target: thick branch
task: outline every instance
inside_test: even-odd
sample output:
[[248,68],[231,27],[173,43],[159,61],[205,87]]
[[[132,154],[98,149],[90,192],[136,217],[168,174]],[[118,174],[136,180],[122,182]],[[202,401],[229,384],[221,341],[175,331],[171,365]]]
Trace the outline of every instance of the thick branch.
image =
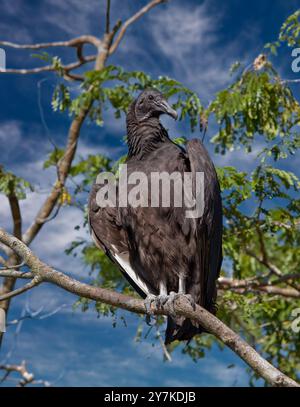
[[110,48],[109,53],[110,55],[114,53],[119,45],[127,30],[129,26],[135,22],[154,7],[158,5],[166,2],[168,0],[154,0],[152,1],[142,8],[135,14],[127,20],[125,22],[122,26],[118,35],[112,46]]
[[[14,237],[10,235],[2,229],[0,229],[0,241],[7,245],[17,253],[26,263],[31,269],[33,274],[40,277],[44,281],[52,283],[76,295],[98,301],[133,312],[140,314],[146,314],[146,308],[143,301],[129,296],[98,287],[91,286],[80,282],[53,269],[38,259],[26,245]],[[177,315],[181,315],[199,322],[207,331],[214,335],[230,348],[238,355],[260,376],[273,386],[293,387],[297,387],[300,385],[285,375],[260,356],[253,348],[222,322],[203,308],[197,305],[194,311],[189,302],[181,295],[175,303],[175,310]],[[155,314],[166,315],[172,315],[171,305],[167,303],[163,308],[154,311]]]

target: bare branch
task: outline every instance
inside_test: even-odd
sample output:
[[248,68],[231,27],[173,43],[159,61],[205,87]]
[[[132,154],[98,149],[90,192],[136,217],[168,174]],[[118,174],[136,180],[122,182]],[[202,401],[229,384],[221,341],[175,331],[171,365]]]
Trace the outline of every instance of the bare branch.
[[0,365],[0,370],[2,370],[5,372],[4,375],[0,381],[0,384],[4,382],[8,378],[11,373],[16,372],[20,374],[21,378],[18,383],[19,387],[24,387],[29,384],[42,384],[45,386],[50,386],[50,384],[48,381],[40,380],[35,380],[34,375],[35,374],[31,373],[27,370],[26,363],[24,360],[20,365]]
[[158,326],[156,326],[156,335],[159,340],[160,344],[162,348],[165,359],[169,361],[170,363],[172,360],[172,358],[165,344],[161,334]]
[[2,295],[0,295],[0,301],[3,301],[11,298],[21,294],[33,288],[38,285],[42,282],[42,279],[37,275],[35,275],[31,282],[30,282],[26,284],[22,287]]
[[135,14],[127,20],[125,22],[122,26],[120,31],[116,39],[110,48],[109,53],[110,55],[114,53],[118,47],[127,30],[129,26],[135,22],[154,7],[158,5],[166,2],[166,0],[152,0],[152,1],[142,8]]
[[111,1],[109,0],[107,0],[106,11],[106,31],[104,31],[108,34],[110,31],[110,9],[111,3],[110,5]]
[[56,209],[52,215],[45,219],[37,219],[38,222],[44,224],[51,221],[56,218],[62,206],[62,204],[58,204]]
[[6,41],[0,41],[0,46],[13,48],[18,49],[27,49],[36,50],[48,48],[53,47],[78,47],[88,43],[94,45],[98,51],[101,44],[101,40],[94,36],[90,35],[85,35],[66,41],[50,42],[46,43],[28,44],[18,44]]
[[218,280],[218,287],[221,289],[227,289],[229,288],[233,290],[242,294],[246,292],[250,292],[254,291],[263,292],[268,294],[279,295],[286,297],[295,298],[300,298],[300,293],[297,289],[291,288],[284,288],[276,286],[271,285],[267,285],[260,283],[256,280],[242,279],[238,280],[224,277],[220,277]]
[[22,267],[22,265],[23,267],[25,263],[23,261],[22,263],[11,266],[5,265],[6,266],[2,268],[1,266],[0,271],[4,270],[8,270]]
[[[101,52],[102,42],[101,40],[91,35],[84,35],[77,38],[72,39],[68,41],[52,42],[48,43],[30,44],[31,45],[26,44],[22,45],[4,41],[0,42],[0,45],[8,47],[12,47],[18,49],[30,49],[37,50],[52,47],[76,47],[77,53],[78,61],[65,65],[61,65],[61,69],[64,75],[65,79],[70,80],[74,80],[83,81],[83,76],[76,74],[70,72],[78,68],[85,64],[96,60],[97,55],[83,56],[83,46],[86,44],[91,44],[95,46],[97,50],[97,53]],[[49,72],[58,70],[54,63],[46,66],[27,69],[0,69],[0,73],[12,74],[19,74],[24,75],[31,74],[35,74],[43,72]]]
[[290,286],[300,294],[299,287],[292,282],[288,281],[291,279],[286,278],[282,271],[274,264],[273,263],[269,261],[268,257],[265,255],[262,257],[259,256],[254,253],[253,252],[246,249],[246,253],[250,256],[254,258],[255,260],[266,267],[270,272],[272,274],[279,277],[279,280],[284,279],[281,281],[286,281],[289,286]]
[[11,213],[13,221],[13,233],[17,238],[21,239],[22,235],[22,220],[20,208],[18,199],[14,191],[12,191],[8,196],[9,203],[11,211]]
[[[4,265],[6,267],[7,267],[7,263],[5,259],[0,255],[0,263]],[[1,249],[1,244],[0,246],[0,251]]]
[[11,249],[10,249],[6,246],[4,244],[0,243],[0,251],[2,251],[4,253],[8,256],[11,254]]
[[[16,252],[16,254],[22,258],[31,269],[33,274],[40,277],[42,281],[49,282],[62,288],[76,295],[98,301],[136,313],[141,314],[146,314],[147,312],[144,302],[138,299],[106,289],[89,285],[78,281],[66,275],[51,268],[34,255],[32,251],[22,242],[16,238],[10,235],[2,229],[0,229],[0,241],[7,245]],[[214,335],[235,352],[241,358],[260,376],[273,386],[290,387],[299,387],[299,384],[282,373],[263,358],[247,343],[221,321],[213,315],[203,308],[197,305],[194,310],[184,296],[179,296],[175,303],[175,311],[177,315],[181,315],[196,321],[206,330]],[[153,310],[156,315],[171,315],[173,311],[171,304],[168,303],[160,309]]]
[[[78,80],[83,80],[82,76],[71,73],[71,71],[77,69],[83,65],[92,62],[96,60],[96,55],[91,55],[83,58],[78,61],[65,65],[61,65],[61,69],[66,77],[71,79]],[[58,69],[55,65],[46,65],[46,66],[34,68],[26,69],[0,69],[0,73],[13,74],[19,74],[24,75],[31,74],[35,74],[43,72],[54,72]]]
[[33,274],[29,272],[25,272],[14,270],[0,270],[0,277],[7,277],[16,278],[27,279],[31,279],[35,276]]

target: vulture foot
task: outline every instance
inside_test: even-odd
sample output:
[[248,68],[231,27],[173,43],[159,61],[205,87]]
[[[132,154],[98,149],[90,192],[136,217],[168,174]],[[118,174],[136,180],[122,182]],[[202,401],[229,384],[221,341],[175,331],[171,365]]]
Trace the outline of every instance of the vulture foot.
[[171,291],[168,297],[167,303],[168,301],[170,304],[170,306],[171,316],[176,317],[175,305],[175,301],[179,298],[182,297],[186,298],[193,309],[194,310],[196,309],[196,305],[195,301],[191,295],[190,294],[176,293],[172,291]]
[[169,296],[162,294],[156,296],[152,294],[148,294],[145,300],[145,305],[148,316],[149,315],[153,314],[155,310],[162,308],[169,299]]

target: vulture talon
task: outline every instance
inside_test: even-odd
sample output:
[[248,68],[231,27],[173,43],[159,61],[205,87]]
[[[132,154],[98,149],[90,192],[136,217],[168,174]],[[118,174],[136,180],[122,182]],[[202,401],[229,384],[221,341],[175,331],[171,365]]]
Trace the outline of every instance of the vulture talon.
[[195,301],[191,295],[189,294],[178,293],[174,292],[170,292],[169,296],[168,297],[168,301],[166,302],[170,302],[170,307],[171,315],[173,318],[176,317],[175,302],[176,300],[182,296],[182,297],[186,298],[193,309],[195,312],[196,306],[196,305]]
[[167,301],[170,305],[170,314],[173,319],[175,319],[176,315],[175,306],[175,302],[178,295],[178,294],[172,291],[171,291],[168,297],[168,301]]
[[194,312],[196,309],[196,304],[194,299],[191,294],[179,294],[185,297],[186,298],[193,309]]
[[144,301],[145,306],[146,310],[148,316],[152,315],[154,313],[152,308],[152,304],[156,304],[155,303],[157,299],[157,297],[156,296],[152,294],[148,294],[145,300]]
[[170,296],[162,294],[156,296],[152,294],[148,294],[144,302],[145,304],[146,309],[147,313],[149,316],[153,314],[155,310],[161,309],[167,302]]

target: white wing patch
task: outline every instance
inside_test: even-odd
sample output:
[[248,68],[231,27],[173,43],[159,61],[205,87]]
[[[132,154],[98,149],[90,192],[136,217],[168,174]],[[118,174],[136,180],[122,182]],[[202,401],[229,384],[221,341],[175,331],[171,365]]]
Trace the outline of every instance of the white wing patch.
[[116,253],[112,253],[113,256],[120,265],[129,276],[135,283],[145,294],[146,295],[150,294],[149,290],[144,282],[143,282],[132,268],[129,262],[129,254],[126,252],[121,253],[117,253],[117,251],[116,247],[112,245],[112,247],[115,252]]
[[[134,282],[144,293],[146,296],[151,293],[150,292],[145,283],[143,282],[132,268],[129,262],[129,255],[127,252],[121,253],[119,253],[114,245],[112,245],[112,249],[115,251],[113,253],[111,250],[111,254],[115,259],[118,263]],[[93,230],[92,231],[91,235],[96,245],[99,249],[103,250],[103,248],[99,244]]]

